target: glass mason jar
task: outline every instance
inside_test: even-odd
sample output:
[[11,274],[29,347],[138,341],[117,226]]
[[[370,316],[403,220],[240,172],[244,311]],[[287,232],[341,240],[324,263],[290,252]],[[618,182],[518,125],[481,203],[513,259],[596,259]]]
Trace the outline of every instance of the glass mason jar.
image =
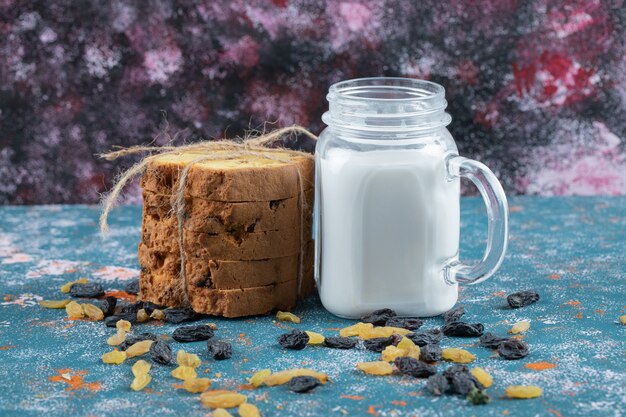
[[[323,306],[337,316],[355,318],[379,308],[392,308],[401,316],[431,316],[443,313],[453,307],[458,297],[458,283],[471,284],[485,280],[499,268],[506,250],[508,227],[506,196],[494,173],[479,162],[459,156],[454,140],[446,127],[452,119],[445,111],[447,104],[442,86],[428,81],[399,78],[366,78],[340,82],[331,86],[328,93],[329,109],[322,118],[328,127],[321,133],[316,147],[315,246],[315,277]],[[460,177],[468,178],[477,186],[485,201],[488,217],[488,242],[482,260],[468,264],[459,261],[460,207]]]

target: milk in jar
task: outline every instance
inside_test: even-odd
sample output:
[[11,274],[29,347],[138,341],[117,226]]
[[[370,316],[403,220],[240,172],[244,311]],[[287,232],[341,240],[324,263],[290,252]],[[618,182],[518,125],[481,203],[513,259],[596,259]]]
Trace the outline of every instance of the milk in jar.
[[[506,251],[508,231],[507,203],[504,191],[493,173],[480,162],[459,156],[454,140],[446,127],[452,119],[445,111],[447,104],[443,87],[428,81],[399,78],[367,78],[339,82],[329,88],[329,110],[321,118],[328,126],[321,134],[316,146],[316,174],[314,222],[315,258],[315,278],[322,303],[327,310],[340,317],[357,318],[380,308],[391,308],[400,316],[431,316],[441,314],[453,307],[458,297],[458,284],[478,283],[493,275],[500,265]],[[460,177],[471,179],[482,195],[487,209],[488,233],[485,253],[480,261],[468,263],[459,260],[460,220]]]

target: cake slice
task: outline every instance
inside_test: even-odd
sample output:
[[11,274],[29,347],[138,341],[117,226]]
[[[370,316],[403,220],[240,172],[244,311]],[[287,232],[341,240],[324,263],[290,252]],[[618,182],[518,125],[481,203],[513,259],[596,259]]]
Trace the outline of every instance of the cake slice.
[[[227,156],[233,152],[215,151],[210,154],[212,158],[218,158],[196,163],[189,170],[184,194],[194,197],[200,197],[215,201],[242,202],[279,200],[298,196],[302,190],[312,189],[314,182],[314,162],[312,158],[273,150],[257,151],[268,156],[267,158],[248,154],[235,157]],[[141,188],[155,193],[168,195],[176,194],[181,171],[192,162],[204,155],[196,152],[183,151],[178,154],[166,154],[158,156],[149,164],[140,182]]]
[[[191,231],[214,234],[223,233],[230,233],[239,234],[272,230],[299,230],[302,220],[310,231],[312,219],[313,193],[310,189],[305,195],[302,205],[303,214],[301,213],[299,197],[277,200],[253,202],[225,202],[213,201],[197,197],[193,198],[189,197],[185,198],[185,216],[184,227]],[[177,228],[178,220],[173,208],[175,197],[170,195],[162,195],[147,191],[143,191],[143,215],[144,219],[152,220],[160,225]]]

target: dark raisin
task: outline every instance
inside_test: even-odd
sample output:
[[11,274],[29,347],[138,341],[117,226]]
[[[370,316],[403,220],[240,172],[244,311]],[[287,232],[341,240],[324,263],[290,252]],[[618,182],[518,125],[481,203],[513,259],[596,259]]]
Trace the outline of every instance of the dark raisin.
[[416,330],[423,325],[423,321],[417,318],[411,317],[402,318],[396,317],[391,317],[385,324],[385,326],[395,327],[402,328],[410,330]]
[[207,347],[209,352],[215,360],[221,360],[230,359],[232,355],[232,348],[231,344],[226,342],[220,341],[214,341],[208,340]]
[[165,365],[171,364],[173,360],[172,350],[169,344],[163,340],[156,340],[151,346],[149,352],[152,360],[157,363]]
[[459,305],[458,306],[450,310],[443,315],[444,322],[445,324],[457,321],[465,314],[465,310],[463,305]]
[[154,310],[159,309],[163,309],[163,307],[154,303],[145,301],[143,303],[143,308],[147,315],[150,316]]
[[525,343],[517,339],[510,339],[503,342],[498,345],[497,350],[498,354],[505,359],[509,360],[513,360],[520,359],[528,355],[528,345]]
[[468,373],[459,372],[454,374],[450,380],[450,384],[453,392],[456,394],[463,396],[467,396],[472,390],[477,388],[476,386],[475,379]]
[[289,382],[288,386],[289,390],[294,392],[301,393],[307,392],[315,388],[321,384],[318,378],[310,376],[294,376]]
[[408,334],[406,337],[413,341],[416,345],[420,346],[424,346],[428,344],[438,344],[442,340],[444,336],[441,330],[437,329],[432,329],[418,333]]
[[137,318],[136,313],[120,313],[122,314],[111,315],[113,316],[106,317],[104,321],[106,326],[109,327],[116,327],[116,323],[120,320],[124,320],[128,321],[132,324],[136,324],[137,322]]
[[481,346],[492,349],[496,349],[503,342],[509,340],[509,338],[505,338],[497,336],[489,332],[488,332],[479,337],[479,342]]
[[449,388],[449,383],[447,378],[444,375],[439,374],[433,375],[428,378],[426,385],[427,390],[433,395],[438,396],[443,395]]
[[469,373],[469,368],[465,365],[459,364],[456,364],[449,366],[443,373],[444,376],[450,380],[451,380],[454,375],[458,373]]
[[468,393],[467,400],[474,405],[483,405],[488,403],[491,401],[491,397],[483,390],[482,390],[475,388]]
[[202,317],[194,311],[188,307],[184,307],[182,308],[168,308],[164,310],[165,316],[165,321],[170,323],[177,324],[188,321],[192,321],[197,320]]
[[132,313],[136,314],[142,307],[143,309],[143,302],[141,301],[136,301],[138,302],[130,303],[126,303],[121,306],[121,313]]
[[[473,375],[469,372],[469,368],[465,365],[460,364],[456,364],[447,368],[443,373],[444,377],[448,378],[449,383],[453,385],[453,380],[456,375],[462,374],[469,378],[475,387],[482,389],[484,388]],[[464,377],[459,377],[463,380],[467,378]]]
[[126,284],[124,291],[130,294],[137,295],[139,292],[139,280],[135,279]]
[[389,319],[396,316],[396,312],[390,309],[386,308],[384,309],[380,309],[372,312],[361,317],[361,321],[367,323],[371,323],[378,326],[384,326]]
[[391,336],[389,337],[376,338],[368,339],[364,340],[364,347],[368,350],[377,352],[381,352],[388,346],[395,344],[396,337]]
[[102,286],[98,283],[75,283],[70,288],[70,294],[72,297],[85,298],[95,298],[100,297],[104,295],[104,291]]
[[194,326],[183,326],[178,328],[173,332],[172,337],[175,340],[182,343],[209,340],[214,334],[213,330],[207,325],[196,325]]
[[482,335],[484,330],[484,326],[479,323],[472,324],[458,321],[456,321],[445,324],[442,328],[443,333],[447,336],[462,337],[477,337]]
[[535,291],[531,290],[523,291],[511,294],[507,296],[507,302],[511,308],[518,308],[526,306],[537,302],[540,298],[539,294]]
[[346,337],[326,337],[324,343],[325,347],[340,349],[351,349],[355,347],[357,343],[357,340],[352,338]]
[[157,335],[153,333],[142,333],[134,335],[127,335],[126,338],[118,347],[121,350],[125,350],[132,345],[136,343],[141,341],[148,340],[157,341],[158,339]]
[[417,378],[427,378],[435,374],[436,374],[436,366],[418,360],[411,357],[399,357],[395,359],[394,364],[402,374],[408,375]]
[[420,360],[427,362],[438,362],[441,358],[442,350],[440,346],[436,344],[428,344],[420,348]]
[[117,302],[117,298],[110,296],[108,296],[102,300],[99,306],[103,312],[105,317],[111,316],[114,313]]
[[288,349],[298,350],[302,350],[307,344],[309,340],[308,334],[299,330],[295,329],[279,336],[278,341],[281,346]]

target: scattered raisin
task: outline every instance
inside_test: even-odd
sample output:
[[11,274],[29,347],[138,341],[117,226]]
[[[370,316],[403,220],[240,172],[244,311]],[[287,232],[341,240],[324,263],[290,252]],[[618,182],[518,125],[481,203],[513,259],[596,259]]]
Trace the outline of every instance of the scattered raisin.
[[491,398],[485,391],[474,388],[469,393],[467,397],[467,400],[474,405],[483,405],[489,403],[491,400]]
[[426,384],[427,389],[432,395],[439,396],[443,395],[449,388],[449,384],[448,380],[445,376],[440,374],[436,374],[429,377]]
[[71,285],[69,293],[70,293],[70,296],[80,298],[96,298],[104,295],[104,291],[102,286],[98,283],[76,283]]
[[82,308],[84,313],[86,317],[90,319],[90,320],[99,321],[104,319],[104,314],[102,310],[97,306],[93,304],[91,304],[85,303],[87,304],[82,304]]
[[381,359],[386,362],[391,362],[395,361],[396,358],[404,356],[407,356],[407,351],[403,349],[397,347],[393,345],[388,345],[381,353]]
[[301,393],[307,392],[315,388],[321,384],[318,378],[310,376],[296,376],[289,381],[288,385],[288,389],[294,392]]
[[165,316],[165,321],[170,323],[177,324],[188,321],[192,321],[197,320],[202,317],[194,311],[188,307],[182,308],[168,308],[164,310]]
[[509,360],[515,360],[520,359],[528,355],[528,345],[520,340],[512,338],[499,344],[497,348],[497,353],[503,358]]
[[150,371],[151,367],[150,363],[147,362],[143,360],[139,360],[132,366],[131,370],[134,376],[138,376],[142,374],[146,374]]
[[183,326],[176,329],[173,333],[172,338],[177,341],[183,343],[208,340],[213,337],[214,333],[212,329],[207,325],[196,325],[192,326]]
[[374,338],[387,337],[391,336],[395,334],[403,336],[411,333],[411,331],[407,329],[395,327],[381,326],[383,327],[374,327],[370,329],[366,329],[358,335],[363,339],[369,339]]
[[210,408],[231,408],[236,407],[245,402],[247,399],[245,395],[237,393],[233,391],[216,390],[214,391],[210,391],[204,392],[201,396],[201,401],[204,406]]
[[360,322],[350,326],[340,329],[340,336],[345,337],[356,336],[360,336],[367,331],[373,329],[373,324],[369,323],[364,323]]
[[137,295],[139,292],[139,279],[135,279],[126,284],[124,291],[130,294]]
[[394,344],[400,341],[393,335],[389,337],[375,338],[364,340],[364,347],[368,350],[376,352],[382,352],[386,347]]
[[165,320],[165,314],[163,310],[161,309],[154,309],[150,315],[151,318],[157,320]]
[[540,299],[539,295],[536,291],[532,290],[527,290],[507,295],[507,302],[511,308],[519,308],[527,306],[536,302]]
[[209,341],[207,345],[209,353],[211,354],[214,359],[219,360],[223,360],[231,358],[232,354],[232,348],[231,344],[221,341]]
[[105,298],[100,302],[100,307],[103,312],[105,317],[108,317],[114,314],[115,309],[117,302],[117,298],[116,298],[112,296],[109,296]]
[[107,327],[115,327],[117,322],[121,320],[124,320],[136,325],[137,321],[136,313],[123,313],[125,314],[113,315],[105,318],[104,322]]
[[393,368],[391,364],[387,362],[383,361],[374,361],[370,362],[365,362],[357,363],[356,368],[368,374],[382,376],[389,375],[393,372]]
[[189,392],[194,393],[201,393],[207,390],[211,385],[211,381],[207,378],[203,378],[191,377],[193,378],[188,378],[184,380],[183,384],[183,388]]
[[296,369],[291,369],[277,372],[273,374],[267,376],[264,380],[265,385],[270,386],[282,385],[290,381],[294,377],[303,375],[307,376],[311,376],[317,378],[322,384],[327,383],[328,377],[325,373],[317,372],[313,370],[304,368],[294,368]]
[[468,373],[459,372],[454,374],[450,380],[451,390],[456,394],[463,396],[467,396],[473,389],[477,389],[474,376],[473,377]]
[[477,358],[472,354],[464,349],[456,348],[446,348],[442,350],[441,356],[444,360],[462,364],[473,362]]
[[65,305],[65,309],[67,314],[69,318],[75,319],[79,319],[84,317],[84,312],[82,306],[74,301],[72,301]]
[[143,308],[143,302],[141,301],[136,301],[138,302],[130,303],[124,303],[121,306],[120,312],[123,314],[130,313],[136,314],[139,310]]
[[324,343],[325,347],[340,349],[351,349],[355,347],[357,343],[357,340],[346,337],[326,337]]
[[443,373],[444,376],[450,380],[453,376],[454,374],[459,373],[469,373],[469,368],[465,365],[459,364],[456,364],[449,366]]
[[182,380],[185,380],[191,378],[196,378],[197,376],[195,369],[195,368],[188,366],[182,365],[172,370],[171,375],[175,378]]
[[277,311],[276,318],[281,321],[296,323],[296,324],[301,322],[301,319],[297,316],[292,313],[288,312]]
[[172,350],[168,343],[163,340],[158,340],[152,344],[149,351],[151,359],[155,362],[160,364],[167,365],[171,364],[173,360]]
[[146,373],[147,374],[142,374],[136,377],[135,377],[130,386],[130,388],[134,390],[135,391],[139,391],[146,387],[151,381],[151,379],[152,379],[150,375]]
[[483,368],[479,367],[474,367],[476,368],[472,368],[470,372],[473,377],[485,388],[489,388],[493,384],[493,380],[490,374],[486,372]]
[[120,332],[124,332],[126,333],[130,331],[132,326],[132,323],[126,320],[121,319],[121,320],[116,321],[115,326],[119,333]]
[[139,323],[143,323],[149,320],[150,320],[150,316],[146,313],[144,309],[142,308],[136,313],[137,319],[137,320]]
[[80,278],[77,280],[65,283],[64,285],[60,287],[60,291],[63,293],[69,293],[70,291],[71,286],[78,283],[87,283],[90,281],[86,278]]
[[443,339],[444,335],[442,331],[438,329],[432,329],[419,333],[409,334],[405,336],[413,341],[416,345],[420,346],[424,346],[428,344],[437,344]]
[[183,366],[187,366],[195,369],[201,365],[201,361],[198,355],[186,352],[182,349],[177,352],[177,361],[178,365]]
[[525,399],[534,398],[538,397],[542,395],[542,389],[538,387],[534,386],[510,386],[505,389],[505,395],[510,398],[521,399]]
[[309,340],[308,344],[315,345],[319,345],[324,343],[325,339],[325,337],[321,334],[314,332],[309,331],[305,331],[305,333],[309,336]]
[[384,326],[387,321],[392,317],[396,317],[396,312],[390,309],[386,308],[384,309],[380,309],[372,312],[361,317],[361,322],[368,323],[378,326]]
[[143,308],[150,317],[154,311],[158,309],[161,309],[161,306],[151,302],[145,301],[143,303]]
[[281,346],[288,349],[298,350],[302,350],[307,344],[309,340],[308,333],[295,329],[279,336],[278,341]]
[[435,344],[428,344],[422,347],[421,346],[420,357],[421,360],[427,362],[436,362],[441,360],[442,349],[439,345]]
[[148,340],[157,341],[158,338],[156,334],[152,333],[146,333],[142,333],[134,335],[127,335],[125,339],[119,346],[120,350],[125,350],[129,347],[138,342]]
[[416,330],[423,325],[423,321],[417,318],[411,317],[399,318],[401,317],[391,317],[385,324],[385,326],[390,327],[395,327],[402,328],[410,330]]
[[240,417],[261,417],[260,411],[258,409],[255,405],[248,403],[242,403],[238,408],[238,412]]
[[45,308],[54,309],[62,309],[66,307],[66,305],[70,303],[71,301],[70,299],[67,299],[63,300],[42,300],[38,302],[39,305]]
[[151,340],[143,340],[132,345],[127,348],[125,352],[127,357],[130,358],[138,356],[145,354],[149,352],[151,347],[155,342]]
[[479,342],[481,346],[492,349],[497,349],[497,348],[501,343],[509,340],[509,338],[505,338],[499,337],[489,332],[486,333],[480,337]]
[[118,365],[125,361],[127,357],[125,352],[116,350],[113,350],[102,355],[101,358],[104,364],[114,364]]
[[258,387],[263,384],[266,379],[271,375],[271,370],[269,369],[264,369],[255,373],[248,381],[252,386],[257,387]]
[[395,359],[394,364],[402,374],[408,375],[417,378],[427,378],[431,376],[436,374],[436,367],[434,366],[410,357],[399,357]]
[[464,307],[465,306],[459,305],[458,306],[454,308],[443,314],[444,323],[446,324],[458,321],[465,313],[465,311]]
[[445,324],[442,328],[443,333],[447,336],[462,337],[477,337],[482,335],[484,330],[484,326],[479,323],[472,324],[458,321],[456,321]]
[[512,334],[517,334],[522,333],[530,329],[530,322],[528,321],[521,321],[516,323],[515,323],[508,332]]

